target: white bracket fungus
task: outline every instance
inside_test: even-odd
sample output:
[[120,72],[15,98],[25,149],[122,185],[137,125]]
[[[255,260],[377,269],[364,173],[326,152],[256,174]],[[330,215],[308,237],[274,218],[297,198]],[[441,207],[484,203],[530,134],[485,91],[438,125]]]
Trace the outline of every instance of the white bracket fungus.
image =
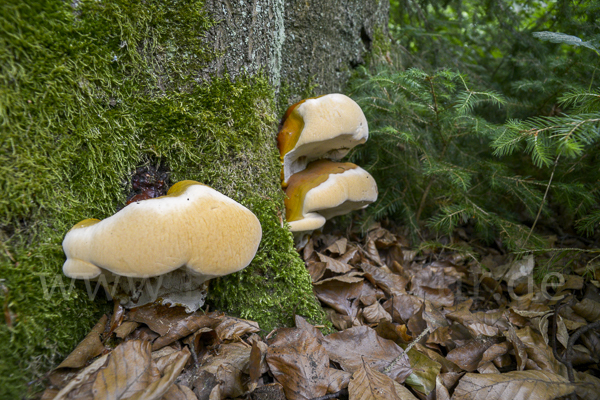
[[[65,236],[63,246],[67,259],[63,267],[64,274],[75,279],[102,279],[106,282],[115,282],[122,276],[120,286],[126,293],[126,299],[120,300],[128,306],[138,306],[162,298],[163,303],[182,304],[191,311],[203,304],[203,299],[192,299],[176,289],[182,285],[205,293],[204,282],[212,278],[237,272],[249,265],[255,255],[262,236],[262,229],[259,221],[251,211],[228,197],[207,186],[194,181],[182,181],[172,186],[167,195],[130,204],[112,216],[103,220],[89,219],[76,224]],[[144,284],[152,281],[162,287],[149,294]]]
[[290,179],[286,192],[286,218],[290,225],[290,230],[295,233],[296,238],[323,226],[326,219],[345,214],[354,210],[364,208],[377,199],[378,192],[375,180],[368,172],[352,163],[338,163],[328,160],[320,160],[311,163],[302,171],[293,175]]
[[284,116],[277,140],[282,164],[282,186],[286,187],[291,176],[305,169],[309,162],[323,158],[338,160],[345,156],[351,148],[368,140],[368,123],[359,105],[348,97],[341,94],[329,94],[324,96],[304,100],[289,107]]

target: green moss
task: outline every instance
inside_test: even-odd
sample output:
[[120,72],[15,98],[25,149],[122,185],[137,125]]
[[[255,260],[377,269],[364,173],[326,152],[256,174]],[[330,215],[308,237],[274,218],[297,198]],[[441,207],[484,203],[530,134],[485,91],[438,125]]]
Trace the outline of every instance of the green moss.
[[204,33],[213,22],[204,14],[201,1],[154,0],[98,2],[94,0],[75,2],[56,0],[30,3],[17,0],[4,1],[0,22],[0,144],[0,237],[0,298],[7,316],[0,324],[0,398],[19,398],[39,390],[39,377],[63,357],[78,343],[110,304],[90,301],[83,285],[44,293],[43,281],[49,288],[59,276],[64,259],[61,244],[64,233],[76,222],[87,217],[106,218],[124,204],[130,175],[139,164],[159,162],[170,170],[172,183],[186,178],[201,181],[250,207],[258,216],[263,227],[263,240],[254,263],[242,272],[214,283],[210,301],[226,310],[258,321],[264,329],[290,323],[294,311],[318,321],[322,313],[312,294],[311,281],[293,247],[291,235],[281,225],[279,217],[283,210],[276,150],[273,91],[264,76],[242,77],[233,82],[226,76],[203,85],[196,77],[211,56],[202,43]]

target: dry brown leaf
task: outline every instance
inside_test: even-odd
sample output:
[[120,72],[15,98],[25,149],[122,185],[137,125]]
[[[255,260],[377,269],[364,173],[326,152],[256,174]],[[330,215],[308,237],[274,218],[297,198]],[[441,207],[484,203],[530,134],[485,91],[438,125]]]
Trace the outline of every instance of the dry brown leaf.
[[447,388],[444,385],[442,380],[440,376],[436,376],[436,393],[435,399],[438,400],[450,400],[450,395]]
[[152,349],[157,350],[181,338],[188,336],[201,328],[207,327],[214,328],[221,320],[222,314],[215,313],[203,314],[199,312],[188,314],[183,307],[172,307],[154,304],[151,304],[137,308],[132,309],[128,316],[129,320],[146,324],[151,330],[162,335],[153,342]]
[[440,373],[441,365],[413,348],[407,353],[410,360],[410,364],[413,371],[406,379],[405,383],[414,389],[426,395],[436,388],[436,378]]
[[358,309],[358,300],[360,296],[364,282],[363,278],[341,276],[334,279],[329,279],[318,282],[314,286],[315,293],[318,299],[327,305],[331,307],[341,314],[354,317]]
[[408,280],[401,276],[394,274],[383,269],[366,263],[361,263],[360,267],[365,273],[365,277],[374,285],[380,288],[389,296],[399,295],[405,293],[405,290]]
[[412,294],[425,300],[431,301],[432,304],[437,307],[451,307],[454,303],[454,295],[453,291],[448,288],[433,288],[425,286],[418,286],[412,290]]
[[471,372],[476,370],[486,350],[494,344],[494,342],[490,340],[478,340],[474,339],[461,346],[454,349],[447,354],[446,358],[460,367],[464,370]]
[[364,250],[364,255],[378,265],[383,265],[383,264],[380,258],[379,253],[373,240],[368,240]]
[[504,342],[502,343],[498,343],[494,344],[487,349],[486,349],[478,366],[479,367],[492,361],[497,358],[505,355],[512,349],[512,345],[508,342]]
[[179,384],[175,384],[170,387],[163,397],[163,400],[198,400],[197,396],[194,393],[191,389],[183,385]]
[[329,378],[330,382],[326,393],[336,393],[343,389],[347,388],[351,378],[352,378],[352,374],[348,372],[341,370],[337,369],[329,368]]
[[318,282],[324,275],[324,274],[326,270],[326,263],[311,260],[307,262],[306,267],[308,272],[311,277],[311,281],[314,283]]
[[330,257],[324,255],[320,253],[317,253],[318,257],[319,257],[320,261],[326,264],[326,269],[330,270],[331,272],[340,274],[344,274],[352,270],[352,266],[343,262],[334,259]]
[[188,348],[184,346],[184,349],[176,353],[174,357],[168,356],[169,360],[169,364],[163,366],[162,377],[159,379],[153,382],[143,390],[138,392],[134,395],[127,398],[127,400],[160,400],[169,390],[183,369],[191,354]]
[[366,362],[363,362],[353,375],[348,387],[349,397],[350,400],[402,400],[396,392],[393,380],[388,376],[371,368]]
[[407,344],[412,341],[412,337],[407,333],[407,329],[406,325],[402,325],[388,322],[389,321],[381,321],[375,329],[378,335],[383,338],[393,341],[399,345],[403,345]]
[[510,325],[503,311],[476,312],[472,313],[466,309],[462,308],[462,309],[452,312],[445,316],[452,321],[456,321],[468,327],[469,325],[478,324],[488,325],[492,327],[498,328],[499,331],[504,331],[508,329]]
[[105,348],[99,336],[104,332],[108,319],[107,315],[103,315],[99,321],[88,334],[68,356],[56,369],[65,368],[82,368],[91,359],[101,354]]
[[487,362],[487,363],[480,365],[477,369],[478,372],[482,374],[500,374],[500,372],[492,362]]
[[353,373],[362,365],[363,361],[376,370],[381,371],[391,363],[391,361],[400,356],[404,356],[397,363],[389,374],[392,378],[402,382],[411,373],[410,362],[404,352],[396,343],[379,337],[374,330],[366,326],[360,326],[351,328],[344,331],[331,334],[324,337],[323,344],[331,360],[340,364],[343,370]]
[[341,238],[337,240],[332,244],[326,248],[326,251],[328,251],[333,254],[344,254],[346,251],[347,246],[347,242],[348,242],[346,238]]
[[260,328],[258,323],[253,321],[233,317],[225,316],[218,325],[214,328],[220,340],[232,340],[237,339],[246,334],[259,332]]
[[295,328],[285,328],[277,331],[277,338],[268,346],[266,360],[275,379],[283,386],[286,396],[290,400],[304,400],[325,395],[329,384],[329,358],[323,346],[311,335],[307,331]]
[[125,399],[146,388],[152,381],[155,376],[154,374],[151,356],[151,343],[138,340],[130,340],[119,345],[111,352],[108,362],[105,367],[100,370],[93,384],[94,399]]
[[534,362],[542,369],[546,371],[551,371],[562,376],[566,376],[566,369],[563,364],[556,360],[551,349],[544,341],[541,335],[531,329],[531,327],[526,327],[515,332],[526,348],[528,359]]
[[258,387],[255,391],[250,394],[250,400],[286,400],[285,394],[283,388],[279,383],[275,382],[267,385]]
[[199,400],[208,400],[213,390],[219,383],[215,375],[205,370],[201,370],[194,376],[197,377],[192,384],[193,392]]
[[370,306],[363,308],[363,317],[367,323],[378,323],[383,320],[390,322],[392,321],[390,314],[383,308],[379,302],[375,302]]
[[91,386],[99,370],[106,365],[109,355],[105,354],[97,359],[91,364],[76,375],[64,388],[59,391],[54,400],[62,400],[67,399],[67,397],[70,393],[79,389],[84,385],[89,386],[89,393],[91,396]]
[[577,385],[575,390],[578,396],[585,400],[597,400],[600,392],[600,379],[590,374],[582,372],[577,372],[576,375],[577,381]]
[[118,327],[114,330],[114,332],[117,338],[123,339],[125,338],[141,325],[139,323],[131,321],[125,321]]
[[358,326],[363,325],[357,317],[352,317],[338,313],[334,310],[329,308],[324,308],[327,318],[333,324],[336,329],[340,330],[344,330],[350,328],[354,326]]
[[525,368],[528,358],[527,354],[526,347],[520,339],[516,333],[516,330],[511,326],[508,331],[504,332],[504,334],[512,345],[517,363],[517,369],[521,371]]
[[416,313],[420,310],[423,303],[423,300],[415,296],[405,293],[400,293],[402,294],[395,295],[383,304],[384,309],[391,315],[394,322],[405,323]]
[[548,371],[513,371],[502,374],[479,374],[467,373],[460,381],[458,387],[454,390],[453,400],[533,400],[551,400],[574,392],[574,386],[561,376]]
[[586,319],[586,320],[590,322],[594,322],[600,320],[600,303],[599,303],[588,298],[584,298],[582,301],[576,304],[572,307],[575,312]]
[[242,395],[246,390],[242,382],[242,373],[249,374],[249,368],[251,349],[242,343],[238,342],[225,344],[220,346],[216,355],[208,355],[200,361],[199,371],[205,371],[214,375],[219,383],[221,394],[226,397],[236,397]]
[[349,264],[353,265],[355,261],[359,259],[360,257],[357,247],[352,246],[348,248],[348,249],[342,256],[338,257],[338,261]]

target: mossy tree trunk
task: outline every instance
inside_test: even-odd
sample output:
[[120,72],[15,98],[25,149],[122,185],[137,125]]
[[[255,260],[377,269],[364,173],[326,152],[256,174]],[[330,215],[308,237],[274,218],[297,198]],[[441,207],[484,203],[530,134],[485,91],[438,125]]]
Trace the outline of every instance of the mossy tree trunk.
[[60,275],[64,257],[60,242],[73,223],[85,218],[106,218],[124,205],[133,171],[140,165],[158,165],[170,171],[171,183],[185,179],[200,180],[245,205],[257,214],[263,227],[263,240],[253,264],[241,273],[213,282],[210,301],[225,311],[259,321],[264,329],[291,323],[294,312],[318,320],[322,314],[301,260],[293,249],[292,238],[283,225],[283,210],[275,136],[279,109],[303,95],[340,91],[353,66],[360,63],[376,34],[385,30],[388,6],[386,0],[352,0],[343,5],[323,0],[281,1],[175,0],[60,1],[30,2],[6,0],[0,18],[0,142],[0,185],[3,195],[0,205],[0,295],[5,317],[0,324],[0,398],[17,398],[39,387],[39,376],[68,353],[109,305],[91,297],[85,285],[68,281]]

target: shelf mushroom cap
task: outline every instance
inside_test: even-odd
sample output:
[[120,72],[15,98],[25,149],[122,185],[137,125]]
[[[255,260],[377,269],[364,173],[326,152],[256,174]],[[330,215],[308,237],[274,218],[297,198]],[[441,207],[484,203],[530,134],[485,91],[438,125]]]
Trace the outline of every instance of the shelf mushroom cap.
[[[319,160],[309,164],[306,169],[292,176],[286,191],[286,216],[292,232],[307,232],[322,227],[326,220],[365,207],[376,200],[378,194],[376,182],[368,172],[352,163],[339,163],[328,160]],[[318,227],[317,220],[322,222]],[[320,220],[317,216],[322,216]]]
[[103,220],[89,219],[76,224],[65,236],[63,246],[67,259],[63,267],[64,274],[71,278],[86,279],[96,278],[105,270],[115,275],[138,278],[145,278],[159,276],[185,266],[191,274],[209,279],[238,271],[249,265],[255,255],[262,236],[261,226],[256,216],[248,209],[226,196],[207,186],[194,181],[181,181],[172,186],[167,195],[130,204],[112,216]]
[[304,100],[289,107],[282,120],[282,124],[277,138],[282,166],[282,185],[286,187],[291,176],[305,169],[308,163],[314,160],[323,158],[338,160],[344,157],[354,146],[364,143],[368,138],[368,126],[367,121],[359,105],[347,96],[340,94],[330,94],[319,97]]

